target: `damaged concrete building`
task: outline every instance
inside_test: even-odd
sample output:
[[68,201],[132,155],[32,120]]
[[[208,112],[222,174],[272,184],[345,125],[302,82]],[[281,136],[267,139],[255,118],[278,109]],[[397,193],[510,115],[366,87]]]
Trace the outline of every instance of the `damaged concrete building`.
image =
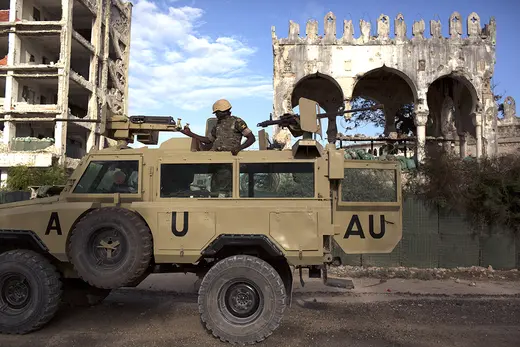
[[[132,5],[118,0],[0,0],[0,107],[0,129],[1,133],[0,154],[1,185],[5,182],[8,168],[17,165],[48,167],[55,161],[72,168],[93,147],[104,148],[109,141],[99,134],[99,123],[105,113],[101,111],[106,107],[116,114],[127,114],[128,70],[130,43],[130,29]],[[65,123],[56,119],[70,119]]]
[[[290,20],[288,37],[278,39],[273,26],[272,37],[274,61],[274,100],[273,111],[275,117],[294,110],[300,97],[314,99],[325,112],[337,111],[341,106],[351,109],[350,102],[357,96],[384,104],[386,125],[383,138],[393,139],[397,137],[394,119],[396,112],[402,105],[413,104],[416,134],[413,138],[417,159],[421,160],[424,156],[426,145],[448,145],[462,156],[474,156],[491,155],[520,148],[520,119],[516,115],[514,101],[511,97],[506,98],[504,119],[498,118],[498,108],[493,96],[491,83],[495,62],[496,24],[493,18],[482,27],[480,16],[472,12],[465,20],[455,11],[448,20],[449,38],[442,35],[442,21],[431,20],[429,24],[429,38],[426,33],[425,20],[415,21],[411,27],[412,37],[408,36],[406,23],[402,14],[398,14],[393,21],[394,35],[391,35],[391,19],[383,14],[378,17],[376,28],[372,28],[371,23],[363,20],[359,21],[360,34],[356,34],[352,20],[343,20],[343,36],[336,35],[336,16],[331,12],[324,17],[323,36],[319,32],[319,23],[315,20],[308,20],[304,35],[300,35],[300,25]],[[333,135],[338,123],[331,121],[328,125],[328,142],[335,142],[339,138]],[[275,129],[275,140],[287,143],[290,133],[280,129]],[[465,25],[467,34],[462,33]]]

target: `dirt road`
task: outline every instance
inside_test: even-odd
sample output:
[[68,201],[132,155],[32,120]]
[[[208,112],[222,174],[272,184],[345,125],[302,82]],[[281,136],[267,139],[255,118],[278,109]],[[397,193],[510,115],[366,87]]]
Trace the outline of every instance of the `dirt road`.
[[[315,303],[312,297],[297,293],[292,307],[288,310],[281,327],[267,340],[257,346],[325,346],[329,347],[342,346],[489,346],[520,346],[520,296],[447,298],[442,296],[422,296],[395,294],[337,294],[320,298]],[[0,336],[0,346],[5,347],[134,347],[229,346],[208,335],[200,324],[195,295],[188,293],[180,294],[126,289],[112,293],[100,306],[86,309],[64,310],[44,329],[31,335],[19,336]]]

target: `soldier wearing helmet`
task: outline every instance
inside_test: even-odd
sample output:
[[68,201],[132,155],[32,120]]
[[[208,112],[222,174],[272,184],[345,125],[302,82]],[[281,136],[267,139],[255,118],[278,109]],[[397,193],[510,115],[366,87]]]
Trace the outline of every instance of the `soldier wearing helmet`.
[[[208,137],[198,135],[194,133],[186,126],[181,132],[188,136],[196,139],[205,144],[211,144],[211,151],[230,151],[233,155],[237,155],[242,150],[247,148],[253,144],[256,140],[255,136],[249,128],[244,120],[231,114],[231,104],[226,99],[219,99],[213,105],[213,114],[215,114],[217,118],[217,123]],[[243,136],[246,137],[246,141],[242,145],[241,141]]]

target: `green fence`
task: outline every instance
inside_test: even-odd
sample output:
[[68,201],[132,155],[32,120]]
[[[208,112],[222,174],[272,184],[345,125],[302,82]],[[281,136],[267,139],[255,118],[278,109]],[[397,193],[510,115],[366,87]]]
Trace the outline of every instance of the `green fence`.
[[491,266],[496,269],[511,269],[520,267],[520,238],[513,238],[507,231],[494,230],[491,236],[475,236],[470,226],[458,215],[448,215],[441,213],[437,210],[426,207],[423,203],[414,199],[406,199],[403,204],[403,238],[392,253],[386,254],[359,255],[345,254],[335,243],[333,249],[333,256],[340,258],[343,265],[381,266],[380,267],[400,266],[424,268],[431,268],[438,267],[447,268],[477,266]]

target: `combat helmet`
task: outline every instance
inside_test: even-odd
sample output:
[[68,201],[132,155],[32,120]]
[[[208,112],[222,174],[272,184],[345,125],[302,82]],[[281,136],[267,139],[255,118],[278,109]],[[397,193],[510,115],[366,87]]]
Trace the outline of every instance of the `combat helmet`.
[[218,99],[213,105],[213,113],[217,112],[218,111],[226,111],[230,109],[232,107],[229,101],[225,99]]

